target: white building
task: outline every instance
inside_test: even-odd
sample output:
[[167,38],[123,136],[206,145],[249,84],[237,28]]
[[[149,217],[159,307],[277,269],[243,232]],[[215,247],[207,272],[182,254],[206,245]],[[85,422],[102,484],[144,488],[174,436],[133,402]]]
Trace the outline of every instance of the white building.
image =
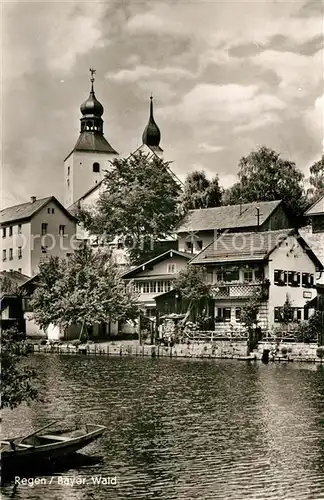
[[76,234],[76,219],[61,204],[54,196],[41,199],[37,199],[33,195],[30,202],[9,207],[0,211],[0,219],[1,233],[0,237],[1,247],[1,271],[17,271],[31,277],[37,273],[39,264],[52,256],[65,257],[77,247]]
[[225,233],[215,240],[191,260],[189,265],[202,265],[206,267],[208,275],[208,280],[213,290],[214,310],[209,312],[214,316],[217,329],[228,328],[230,324],[235,327],[240,327],[240,314],[244,306],[256,290],[263,292],[259,316],[260,327],[264,330],[268,330],[280,321],[280,309],[288,297],[294,309],[294,319],[298,321],[308,319],[308,313],[307,302],[316,296],[316,271],[324,267],[299,233],[291,229],[283,229],[277,231],[229,233]]

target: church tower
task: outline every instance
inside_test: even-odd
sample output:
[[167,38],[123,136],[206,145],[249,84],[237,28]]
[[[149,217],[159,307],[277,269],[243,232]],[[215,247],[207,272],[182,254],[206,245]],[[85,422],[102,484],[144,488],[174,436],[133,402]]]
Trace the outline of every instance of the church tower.
[[103,123],[102,116],[104,112],[103,106],[96,98],[94,90],[94,78],[95,70],[90,69],[91,77],[90,81],[91,83],[90,94],[86,101],[81,105],[80,109],[82,116],[80,120],[81,124],[80,135],[73,149],[64,160],[64,207],[69,207],[102,181],[104,174],[104,170],[109,169],[110,163],[118,154],[104,137],[103,132]]

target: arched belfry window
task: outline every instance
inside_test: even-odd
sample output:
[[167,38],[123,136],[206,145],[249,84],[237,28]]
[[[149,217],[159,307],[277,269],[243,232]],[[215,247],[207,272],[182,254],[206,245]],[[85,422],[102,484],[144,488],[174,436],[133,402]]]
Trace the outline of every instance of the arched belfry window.
[[99,173],[100,171],[100,164],[98,162],[94,162],[93,165],[93,172]]

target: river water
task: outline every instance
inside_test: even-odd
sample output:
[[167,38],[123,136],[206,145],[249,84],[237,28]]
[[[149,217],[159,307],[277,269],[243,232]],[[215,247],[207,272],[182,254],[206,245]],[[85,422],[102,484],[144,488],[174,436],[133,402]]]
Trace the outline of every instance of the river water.
[[[80,417],[74,415],[81,411],[87,416],[84,420],[105,425],[108,429],[104,436],[83,450],[84,455],[93,456],[93,461],[79,464],[71,462],[70,467],[44,477],[45,484],[34,485],[8,484],[2,489],[2,498],[49,500],[128,499],[137,500],[240,499],[307,500],[324,499],[324,366],[299,364],[265,364],[222,360],[127,358],[43,356],[39,355],[31,358],[38,371],[42,389],[43,401],[3,412],[3,434],[9,437],[26,433],[54,419],[66,416],[75,423]],[[66,484],[73,476],[85,484],[73,486]],[[101,477],[102,484],[92,484]]]

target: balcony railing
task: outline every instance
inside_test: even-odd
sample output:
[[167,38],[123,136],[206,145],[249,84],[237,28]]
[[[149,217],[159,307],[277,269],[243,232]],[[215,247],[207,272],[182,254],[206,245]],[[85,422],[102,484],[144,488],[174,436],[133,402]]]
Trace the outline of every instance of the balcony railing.
[[210,285],[213,298],[217,299],[236,298],[248,298],[252,296],[256,293],[260,293],[266,300],[269,296],[269,282],[252,282],[250,283],[235,283],[221,284],[215,283]]

